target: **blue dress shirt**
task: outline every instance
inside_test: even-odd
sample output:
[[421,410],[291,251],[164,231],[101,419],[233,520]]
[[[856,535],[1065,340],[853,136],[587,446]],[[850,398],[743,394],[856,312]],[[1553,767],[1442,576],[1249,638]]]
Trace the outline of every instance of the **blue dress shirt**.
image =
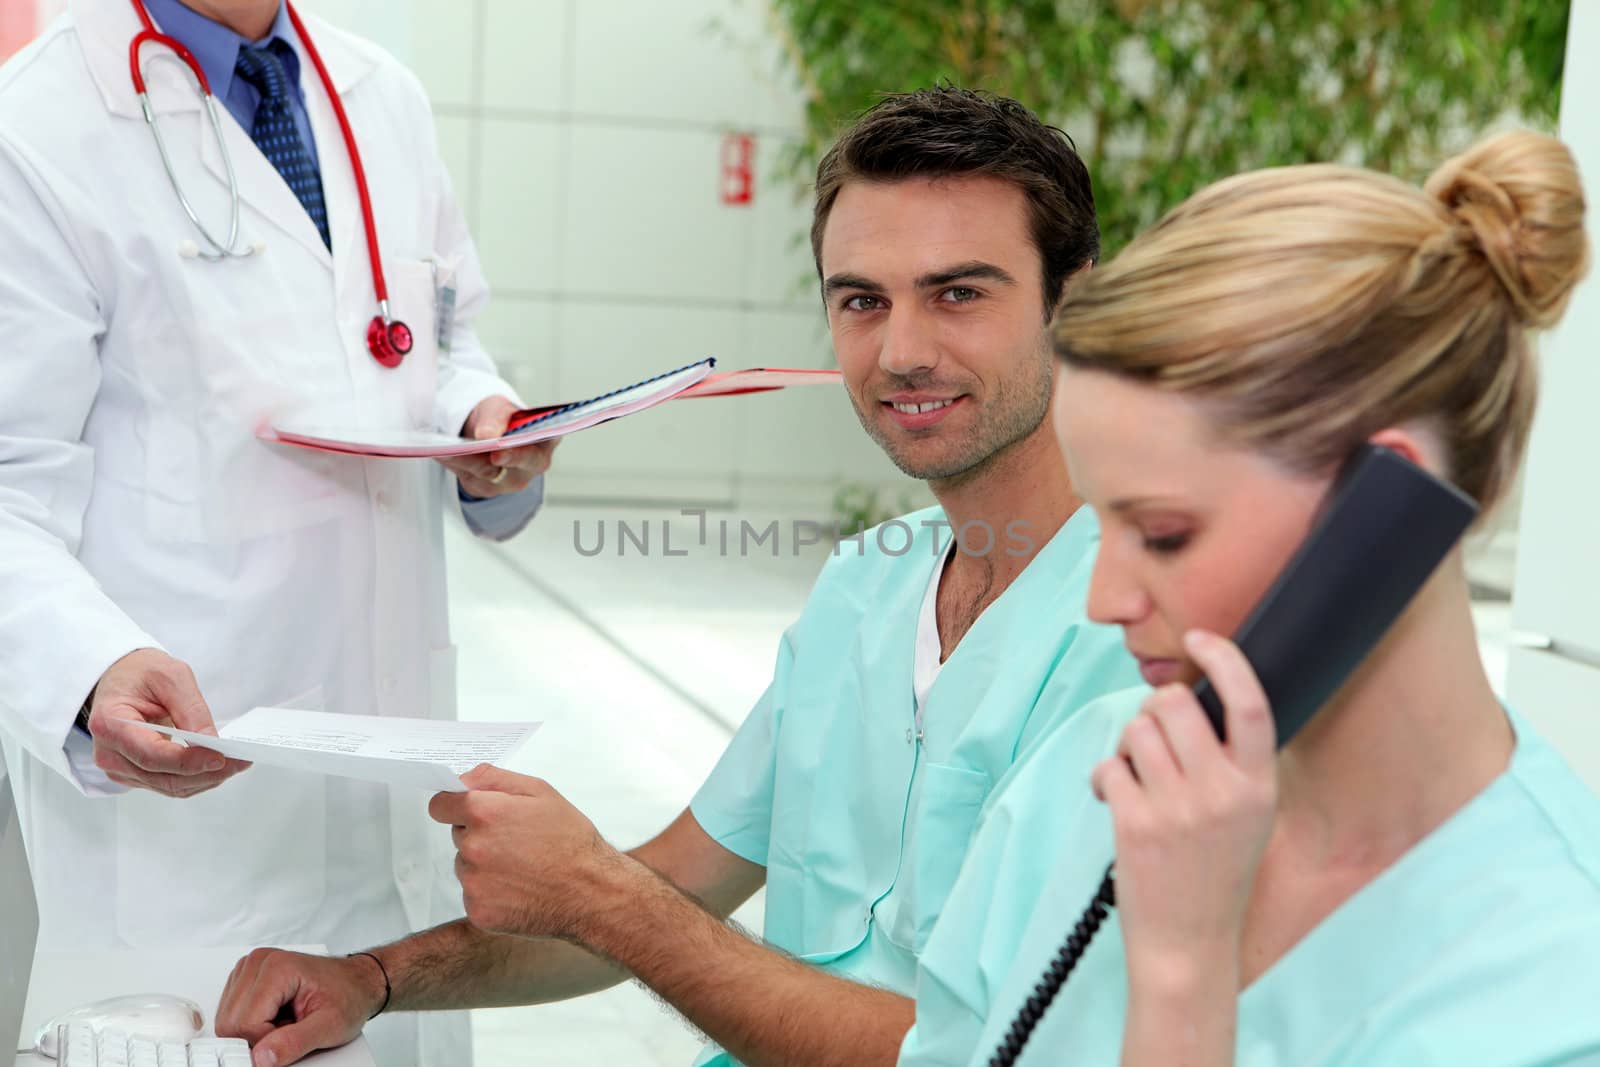
[[[145,0],[146,8],[162,32],[184,44],[194,56],[209,81],[213,93],[246,132],[251,129],[260,100],[259,91],[234,73],[240,47],[252,45],[262,46],[277,38],[290,45],[290,53],[283,58],[286,74],[294,89],[290,99],[294,123],[314,166],[321,166],[307,111],[301,79],[301,46],[289,17],[287,4],[281,3],[267,36],[253,42],[227,27],[191,9],[178,0]],[[524,528],[542,504],[544,480],[541,475],[522,493],[484,499],[476,498],[457,487],[465,519],[474,534],[498,540],[509,538]]]
[[264,45],[274,39],[280,39],[291,46],[290,54],[283,58],[286,74],[294,89],[291,99],[291,110],[297,130],[313,164],[320,168],[320,161],[308,117],[300,75],[301,69],[300,49],[285,5],[281,4],[268,34],[258,41],[252,42],[225,26],[193,10],[177,0],[145,0],[146,8],[163,32],[184,44],[193,54],[210,83],[213,93],[246,131],[251,130],[260,100],[259,91],[234,73],[239,49],[251,45]]

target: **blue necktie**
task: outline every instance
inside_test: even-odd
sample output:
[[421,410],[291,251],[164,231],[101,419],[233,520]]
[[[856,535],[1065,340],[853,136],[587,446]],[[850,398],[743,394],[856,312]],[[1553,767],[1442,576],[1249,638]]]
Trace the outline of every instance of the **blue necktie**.
[[291,47],[280,39],[274,39],[265,47],[241,46],[235,72],[258,91],[260,98],[251,129],[251,138],[287,183],[316,225],[325,245],[332,248],[320,174],[301,139],[295,123],[289,99],[291,88],[282,57]]

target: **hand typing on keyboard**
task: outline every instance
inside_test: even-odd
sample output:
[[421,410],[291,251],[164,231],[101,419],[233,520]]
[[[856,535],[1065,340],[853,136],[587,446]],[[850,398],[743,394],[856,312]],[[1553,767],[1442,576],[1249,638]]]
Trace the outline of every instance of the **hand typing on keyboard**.
[[72,1023],[58,1028],[58,1067],[252,1067],[249,1045],[244,1040],[197,1036],[186,1043],[156,1041],[117,1030],[96,1031],[86,1023]]

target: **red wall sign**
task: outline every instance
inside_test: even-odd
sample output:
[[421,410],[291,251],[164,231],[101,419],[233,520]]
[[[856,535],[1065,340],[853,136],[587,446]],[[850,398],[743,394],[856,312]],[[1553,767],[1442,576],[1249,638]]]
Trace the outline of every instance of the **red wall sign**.
[[742,206],[751,204],[753,199],[753,169],[754,137],[746,134],[729,133],[724,135],[721,146],[720,189],[721,202],[725,205]]

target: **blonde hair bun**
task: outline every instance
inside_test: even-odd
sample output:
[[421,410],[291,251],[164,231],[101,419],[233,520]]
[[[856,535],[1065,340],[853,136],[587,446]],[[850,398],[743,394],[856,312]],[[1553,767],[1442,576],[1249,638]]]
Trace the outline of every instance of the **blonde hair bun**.
[[1588,248],[1583,227],[1585,204],[1576,162],[1565,145],[1551,136],[1516,130],[1489,138],[1441,165],[1427,181],[1423,191],[1438,200],[1454,220],[1466,245],[1478,252],[1498,280],[1517,319],[1526,326],[1542,329],[1558,321],[1572,292],[1588,266]]
[[1537,398],[1537,368],[1528,333],[1558,321],[1587,265],[1583,191],[1572,156],[1558,140],[1529,131],[1493,136],[1440,168],[1423,189],[1369,170],[1327,165],[1284,167],[1235,176],[1200,191],[1079,283],[1059,314],[1053,331],[1057,353],[1071,366],[1104,369],[1206,402],[1215,431],[1232,444],[1255,447],[1302,471],[1329,471],[1376,431],[1421,420],[1437,428],[1446,448],[1448,477],[1489,511],[1512,482],[1526,441]]

